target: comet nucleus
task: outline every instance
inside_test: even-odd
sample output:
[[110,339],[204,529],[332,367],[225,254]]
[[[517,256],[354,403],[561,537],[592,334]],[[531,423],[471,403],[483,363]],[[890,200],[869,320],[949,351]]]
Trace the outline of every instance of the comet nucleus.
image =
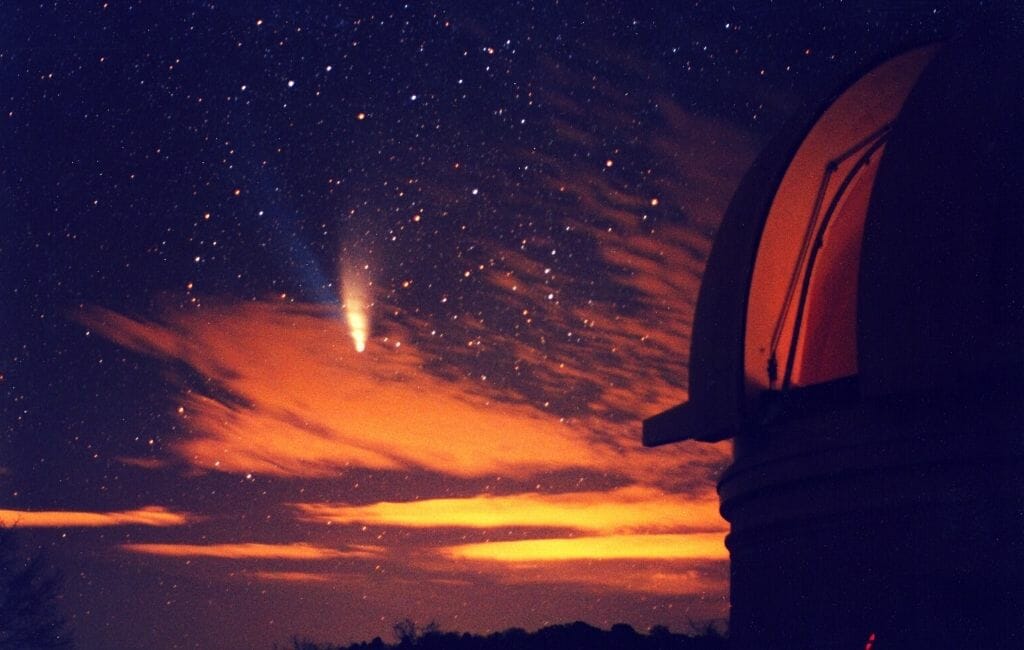
[[357,265],[359,266],[344,267],[342,273],[342,305],[351,338],[357,352],[363,352],[366,347],[366,343],[370,330],[369,306],[371,302],[369,296],[372,283],[367,279],[368,265]]

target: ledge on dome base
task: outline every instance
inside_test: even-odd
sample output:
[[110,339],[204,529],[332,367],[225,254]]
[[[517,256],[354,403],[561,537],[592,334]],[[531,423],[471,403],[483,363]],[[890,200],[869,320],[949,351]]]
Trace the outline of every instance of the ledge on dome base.
[[700,405],[692,402],[685,402],[644,420],[642,440],[645,447],[653,447],[680,441],[693,440],[704,442],[715,442],[734,436],[735,430],[731,427],[723,426],[715,421]]
[[725,423],[721,417],[716,418],[698,403],[685,402],[643,421],[643,443],[647,448],[688,440],[704,442],[716,442],[736,436],[741,430],[749,431],[768,424],[777,424],[790,418],[851,405],[860,400],[859,376],[853,375],[806,387],[796,387],[785,390],[773,390],[763,391],[744,424],[740,425],[738,413],[736,424]]

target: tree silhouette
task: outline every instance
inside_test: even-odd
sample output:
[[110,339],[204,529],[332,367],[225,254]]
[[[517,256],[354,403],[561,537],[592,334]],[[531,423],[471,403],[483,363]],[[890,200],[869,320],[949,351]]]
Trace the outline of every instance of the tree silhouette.
[[422,627],[410,619],[405,619],[392,626],[396,641],[394,645],[386,644],[378,637],[369,642],[354,643],[348,646],[320,645],[312,642],[293,640],[292,650],[555,650],[727,650],[728,640],[712,625],[706,625],[699,634],[691,635],[674,633],[664,626],[654,626],[646,635],[625,624],[616,624],[606,631],[581,622],[548,626],[531,633],[517,627],[484,636],[444,631],[434,622]]
[[416,640],[418,636],[418,628],[416,624],[413,620],[407,618],[398,622],[393,625],[393,632],[396,639],[400,645],[412,645]]
[[43,557],[38,554],[28,558],[19,553],[13,531],[0,525],[0,650],[36,650],[71,647],[71,639],[57,605],[62,580],[58,574],[46,566]]
[[401,647],[420,644],[421,641],[432,636],[437,636],[440,632],[440,627],[436,621],[432,621],[425,626],[421,627],[416,624],[413,620],[407,618],[398,622],[393,625],[393,632],[396,639]]

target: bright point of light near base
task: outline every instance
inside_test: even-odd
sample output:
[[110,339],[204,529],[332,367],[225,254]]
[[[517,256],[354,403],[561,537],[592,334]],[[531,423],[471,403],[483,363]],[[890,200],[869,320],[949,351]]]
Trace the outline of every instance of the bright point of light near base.
[[370,290],[370,283],[367,278],[368,269],[366,265],[357,267],[344,267],[342,274],[342,294],[343,306],[350,335],[356,351],[362,353],[366,348],[366,343],[370,332],[369,307],[368,295]]
[[361,352],[365,351],[368,332],[368,320],[364,311],[360,309],[354,309],[350,303],[346,303],[346,315],[350,331],[350,335],[353,340],[354,346],[357,352]]

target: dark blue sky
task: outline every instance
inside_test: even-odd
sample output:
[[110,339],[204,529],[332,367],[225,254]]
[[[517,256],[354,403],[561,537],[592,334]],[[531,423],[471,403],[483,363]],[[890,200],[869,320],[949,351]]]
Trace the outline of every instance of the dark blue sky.
[[[727,447],[639,451],[639,420],[684,399],[689,320],[702,266],[719,214],[752,157],[804,102],[816,101],[886,52],[953,33],[976,9],[929,3],[663,3],[634,8],[633,3],[187,3],[113,2],[16,3],[0,9],[0,282],[4,292],[0,346],[0,508],[20,526],[28,549],[43,549],[67,576],[63,605],[82,647],[265,647],[298,632],[343,642],[386,633],[395,620],[436,618],[446,628],[481,630],[573,620],[673,626],[725,616],[727,567],[715,553],[548,559],[538,565],[474,564],[459,545],[627,533],[623,527],[558,525],[538,514],[538,504],[695,509],[691,519],[638,521],[628,534],[670,534],[696,549],[725,524],[707,513],[715,473],[728,459]],[[362,510],[339,522],[299,515],[317,507],[461,500],[460,508],[483,496],[506,497],[525,514],[490,523],[439,520],[432,526]],[[372,323],[367,352],[356,358],[345,335],[346,270]],[[107,519],[83,527],[85,513],[105,513]],[[19,513],[55,511],[48,521]]]

